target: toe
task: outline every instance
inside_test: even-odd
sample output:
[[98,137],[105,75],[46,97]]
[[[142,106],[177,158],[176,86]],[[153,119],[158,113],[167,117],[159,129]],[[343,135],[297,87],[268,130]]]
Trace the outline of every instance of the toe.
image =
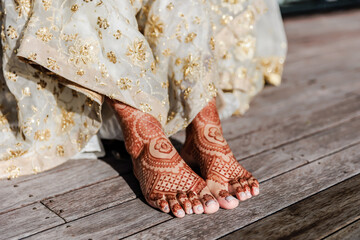
[[164,195],[162,198],[157,200],[156,202],[156,206],[162,211],[166,213],[169,213],[170,211],[169,205]]
[[240,183],[244,191],[246,198],[247,199],[251,198],[252,196],[249,184],[247,180],[243,178],[241,180],[240,178]]
[[167,195],[167,199],[170,205],[170,208],[172,212],[176,217],[181,218],[185,216],[185,212],[176,198],[176,197],[175,193],[174,195]]
[[251,189],[251,193],[254,197],[255,196],[259,194],[259,184],[258,180],[253,177],[251,177],[247,180],[249,185]]
[[204,213],[204,208],[200,200],[199,201],[199,196],[194,192],[192,191],[188,193],[188,198],[192,205],[193,212],[196,214],[200,214]]
[[232,209],[238,206],[239,202],[236,198],[231,195],[228,191],[223,189],[223,190],[218,191],[217,195],[216,193],[217,200],[222,208],[227,209]]
[[218,211],[219,207],[219,204],[215,197],[213,196],[208,188],[209,187],[207,187],[203,189],[200,194],[201,200],[203,204],[204,208],[204,212],[208,214],[214,213],[214,212]]
[[182,192],[181,192],[177,194],[177,197],[178,201],[187,214],[193,214],[192,204],[191,203],[188,198],[186,194]]
[[231,187],[232,193],[236,195],[237,199],[240,199],[238,200],[243,201],[247,199],[245,192],[243,188],[239,182],[236,180],[234,179],[229,182],[229,183]]

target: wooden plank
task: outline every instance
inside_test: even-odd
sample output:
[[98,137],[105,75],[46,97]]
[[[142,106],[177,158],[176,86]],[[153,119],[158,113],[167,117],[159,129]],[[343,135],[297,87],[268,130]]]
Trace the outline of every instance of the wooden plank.
[[38,240],[45,239],[93,239],[118,239],[130,235],[147,228],[155,224],[158,224],[172,218],[169,214],[160,213],[159,211],[153,210],[150,206],[139,199],[135,199],[135,200],[116,206],[100,212],[74,221],[48,230],[32,236],[28,239],[34,239]]
[[128,174],[123,177],[121,176],[105,181],[86,187],[53,197],[42,201],[46,206],[67,221],[71,221],[76,219],[122,203],[136,198],[134,191],[139,195],[141,191],[135,178],[132,174]]
[[284,119],[276,125],[260,130],[262,131],[252,132],[238,136],[237,138],[228,140],[229,145],[233,151],[238,160],[253,155],[254,155],[269,149],[279,146],[288,142],[293,141],[337,125],[343,122],[345,122],[360,115],[360,95],[355,95],[341,102],[330,105],[322,109],[312,109],[315,111],[302,112]]
[[49,197],[101,181],[107,179],[118,176],[118,174],[114,169],[104,162],[100,160],[94,160],[84,159],[82,160],[71,160],[55,168],[45,172],[34,175],[25,176],[10,180],[4,180],[0,181],[0,194],[1,198],[0,207],[0,212],[2,212],[20,207],[43,199]]
[[11,211],[4,213],[0,214],[0,239],[17,239],[22,238],[64,223],[63,220],[40,203],[33,203],[33,204]]
[[325,238],[327,240],[354,240],[359,239],[360,233],[360,220],[357,220],[357,221],[347,226],[335,233]]
[[242,165],[261,181],[265,181],[269,179],[308,163],[312,162],[320,158],[341,150],[349,146],[356,144],[360,142],[360,135],[353,129],[360,129],[360,117],[352,119],[352,120],[308,137],[280,147],[265,152],[241,161]]
[[[255,176],[259,176],[261,182],[295,168],[337,151],[350,145],[360,142],[360,137],[354,129],[360,129],[360,118],[356,118],[348,122],[301,140],[285,146],[281,148],[269,151],[252,158],[246,159],[242,164],[247,168],[252,171]],[[43,201],[47,206],[66,220],[70,221],[118,204],[136,197],[132,189],[126,184],[138,182],[134,179],[128,178],[126,182],[120,177],[77,190]],[[139,194],[140,190],[138,188],[134,191]],[[315,155],[314,149],[319,149]]]
[[360,210],[359,206],[360,198],[360,174],[345,181],[338,183],[337,185],[303,200],[276,213],[228,235],[222,238],[224,240],[241,239],[263,240],[265,235],[269,239],[320,239],[328,235],[354,221],[360,218]]
[[173,219],[133,235],[128,239],[187,239],[190,237],[202,239],[216,239],[236,230],[292,204],[308,197],[313,194],[323,190],[360,173],[360,154],[359,149],[360,145],[356,145],[343,151],[311,163],[301,167],[265,182],[261,186],[262,191],[261,195],[250,200],[243,202],[236,209],[228,210],[219,210],[219,212],[211,215],[196,215],[188,216],[183,219]]

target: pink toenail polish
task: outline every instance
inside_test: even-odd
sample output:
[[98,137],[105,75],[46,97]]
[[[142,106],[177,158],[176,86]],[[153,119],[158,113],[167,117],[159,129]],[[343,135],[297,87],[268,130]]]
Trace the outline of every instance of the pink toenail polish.
[[230,202],[234,200],[236,199],[232,196],[228,196],[224,199],[228,202]]
[[215,204],[217,203],[213,200],[210,200],[205,203],[207,207],[208,206]]
[[250,198],[252,197],[251,193],[248,191],[247,190],[246,195],[249,199]]
[[189,214],[193,214],[193,210],[191,208],[189,211]]
[[183,210],[178,210],[177,213],[178,216],[182,216],[186,214],[185,213]]
[[203,206],[201,205],[200,204],[197,208],[198,211],[202,212],[203,210]]
[[240,195],[240,199],[243,200],[247,197],[246,196],[244,192],[241,192]]

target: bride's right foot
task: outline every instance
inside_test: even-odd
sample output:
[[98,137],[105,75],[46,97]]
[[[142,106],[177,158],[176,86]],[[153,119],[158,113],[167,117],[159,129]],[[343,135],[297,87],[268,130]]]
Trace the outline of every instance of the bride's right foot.
[[132,157],[133,163],[134,173],[140,183],[141,188],[146,200],[150,205],[167,213],[171,211],[177,217],[183,217],[187,214],[191,214],[212,213],[217,211],[220,206],[208,188],[204,180],[197,175],[183,160],[164,133],[159,122],[153,117],[134,108],[119,102],[112,101],[113,106],[120,118],[120,122],[124,137],[126,149]]

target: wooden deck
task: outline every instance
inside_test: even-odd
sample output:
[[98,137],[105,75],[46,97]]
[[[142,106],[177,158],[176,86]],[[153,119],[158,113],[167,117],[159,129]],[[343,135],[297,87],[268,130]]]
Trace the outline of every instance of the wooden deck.
[[[279,88],[268,87],[252,102],[250,111],[243,117],[234,117],[223,122],[225,135],[238,160],[258,178],[261,184],[261,194],[253,199],[243,202],[235,210],[221,210],[211,215],[192,215],[180,220],[149,207],[141,196],[138,185],[132,175],[130,161],[122,145],[115,150],[114,144],[107,143],[108,156],[103,160],[82,160],[70,161],[52,170],[36,175],[0,181],[0,239],[117,239],[121,238],[136,239],[341,239],[360,239],[360,43],[360,10],[346,11],[303,18],[287,19],[285,24],[289,42],[289,51],[283,83]],[[185,134],[180,132],[173,139],[176,146],[180,146]]]

